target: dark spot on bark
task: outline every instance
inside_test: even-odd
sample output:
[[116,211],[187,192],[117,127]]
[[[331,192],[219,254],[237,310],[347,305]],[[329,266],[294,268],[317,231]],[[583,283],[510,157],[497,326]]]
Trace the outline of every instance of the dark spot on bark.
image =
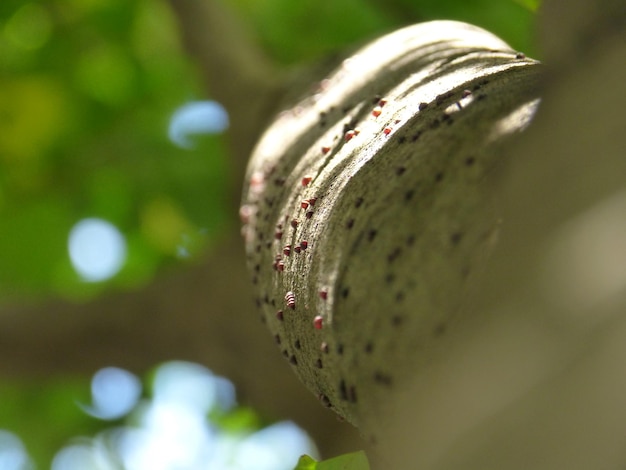
[[253,269],[254,269],[254,271],[258,273],[260,270],[260,264],[256,264]]
[[481,101],[485,99],[486,99],[487,95],[483,93],[482,93],[477,96],[477,101]]
[[284,185],[285,181],[285,179],[281,178],[277,178],[275,179],[274,180],[274,184],[278,186],[280,186]]
[[400,255],[401,253],[401,249],[400,247],[396,247],[392,252],[388,254],[387,259],[388,262],[391,263],[397,259]]
[[459,232],[455,232],[450,236],[450,240],[453,246],[454,245],[458,245],[461,240],[463,236],[463,233]]
[[257,297],[255,300],[255,303],[257,308],[261,308],[262,306],[262,301],[261,299]]
[[261,323],[266,324],[267,322],[266,318],[262,313],[260,317]]
[[348,391],[348,398],[351,403],[357,403],[357,393],[356,388],[355,386],[351,386]]
[[344,349],[344,348],[343,344],[338,344],[337,348],[337,352],[339,355],[343,355]]
[[386,386],[391,387],[392,385],[393,380],[391,376],[379,371],[374,372],[374,381],[379,384]]
[[270,304],[274,307],[276,306],[276,302],[274,298],[272,298],[270,303],[272,303]]
[[339,387],[339,395],[341,400],[347,401],[348,399],[347,387],[345,382],[346,381],[342,379],[340,382]]
[[442,94],[438,95],[437,95],[435,100],[437,105],[441,105],[445,101],[452,95],[450,92]]
[[404,300],[405,294],[401,291],[397,293],[395,297],[396,302],[402,302]]
[[469,167],[470,166],[474,165],[475,161],[475,158],[471,156],[469,157],[467,157],[465,161],[465,165]]
[[403,135],[398,137],[398,143],[400,144],[404,144],[406,141],[406,136]]
[[404,198],[406,202],[410,201],[413,197],[415,193],[415,191],[413,190],[409,190],[405,193]]
[[404,167],[398,167],[396,170],[396,175],[400,176],[401,175],[406,171],[406,168]]
[[381,99],[382,97],[379,95],[375,95],[371,102],[372,105],[377,105]]
[[351,229],[353,227],[354,223],[354,219],[349,219],[346,223],[346,227],[347,229]]
[[299,339],[297,339],[294,344],[295,348],[299,350],[301,349],[301,343]]
[[281,338],[279,334],[276,334],[274,337],[276,343],[280,345],[281,343]]
[[391,318],[391,322],[394,327],[398,327],[402,325],[404,322],[404,318],[400,315],[393,315]]
[[252,281],[253,284],[256,285],[258,284],[258,278],[257,276],[253,276]]
[[314,213],[313,211],[307,211],[305,215],[307,219],[311,219]]
[[373,229],[369,231],[367,236],[368,240],[368,241],[372,242],[375,238],[377,234],[377,230]]
[[366,344],[364,349],[366,353],[371,354],[373,351],[374,347],[373,342],[372,343],[371,341]]
[[416,131],[411,137],[411,142],[416,142],[418,140],[421,135],[421,131]]
[[318,358],[315,364],[317,368],[321,369],[323,368],[323,364],[321,359]]
[[349,295],[349,287],[348,289],[347,287],[342,289],[341,294],[342,298],[346,299]]
[[295,356],[296,355],[291,355],[290,359],[289,360],[292,365],[297,366],[297,360]]
[[440,123],[441,122],[437,119],[435,119],[430,123],[430,127],[431,129],[435,129],[439,127]]
[[284,355],[287,359],[289,357],[289,353],[286,349],[282,351],[283,357]]
[[361,197],[358,197],[355,202],[355,208],[359,208],[361,206],[364,201],[365,200]]
[[442,181],[444,177],[444,173],[442,172],[438,172],[435,176],[435,182],[438,183]]
[[443,335],[446,331],[447,330],[447,326],[445,323],[441,322],[434,327],[433,332],[433,336],[435,337],[439,337]]
[[320,393],[319,398],[321,402],[325,407],[330,408],[332,407],[332,405],[329,398],[325,395]]
[[420,102],[418,106],[418,109],[421,110],[426,109],[428,107],[428,103],[424,102]]
[[407,237],[406,242],[407,246],[411,246],[414,244],[415,240],[415,236],[416,235],[412,234]]
[[395,275],[391,273],[390,273],[385,276],[385,282],[388,284],[392,284],[395,279]]

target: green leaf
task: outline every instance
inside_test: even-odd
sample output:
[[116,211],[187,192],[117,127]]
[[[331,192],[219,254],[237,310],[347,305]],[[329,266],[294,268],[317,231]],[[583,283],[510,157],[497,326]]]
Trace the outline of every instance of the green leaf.
[[320,462],[316,461],[307,455],[303,455],[299,460],[295,470],[369,470],[369,465],[367,457],[363,451],[359,451],[352,453],[346,454],[327,460]]
[[316,470],[369,470],[369,463],[366,454],[362,451],[346,454],[319,463]]
[[297,465],[294,470],[314,470],[318,469],[318,462],[311,458],[310,456],[306,455],[302,455],[298,461]]
[[533,12],[536,12],[540,6],[541,0],[515,0],[516,2],[529,10]]

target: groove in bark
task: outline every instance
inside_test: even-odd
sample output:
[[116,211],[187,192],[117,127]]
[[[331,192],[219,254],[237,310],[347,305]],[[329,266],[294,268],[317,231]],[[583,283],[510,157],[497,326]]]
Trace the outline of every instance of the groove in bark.
[[365,431],[376,428],[393,393],[428,364],[429,353],[445,334],[449,323],[462,313],[464,289],[488,252],[498,225],[497,213],[488,220],[479,216],[489,204],[489,176],[500,163],[497,148],[529,122],[537,104],[538,63],[516,52],[490,33],[461,22],[437,21],[404,28],[369,44],[318,85],[315,93],[279,115],[258,143],[248,167],[241,211],[247,258],[258,293],[257,305],[283,353],[305,385],[318,396],[322,404]]

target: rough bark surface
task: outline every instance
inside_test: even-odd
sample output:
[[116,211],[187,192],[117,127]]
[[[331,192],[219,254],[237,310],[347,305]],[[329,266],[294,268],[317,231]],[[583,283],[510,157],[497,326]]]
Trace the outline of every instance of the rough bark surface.
[[467,286],[482,264],[497,231],[498,215],[478,217],[491,202],[489,175],[502,164],[497,148],[529,122],[537,103],[539,63],[517,53],[488,32],[461,22],[439,21],[404,28],[373,42],[345,61],[337,71],[320,81],[316,92],[280,115],[257,144],[248,168],[242,213],[248,262],[258,289],[257,303],[281,351],[303,382],[322,402],[369,436],[377,435],[387,413],[386,402],[395,400],[395,393],[429,364],[430,355],[459,313]]

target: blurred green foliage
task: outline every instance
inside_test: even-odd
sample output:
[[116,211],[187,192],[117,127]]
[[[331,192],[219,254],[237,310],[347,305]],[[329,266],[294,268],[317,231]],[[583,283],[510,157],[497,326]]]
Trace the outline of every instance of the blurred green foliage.
[[227,201],[224,179],[227,163],[222,141],[215,137],[202,138],[194,151],[180,149],[167,140],[167,125],[172,112],[185,102],[203,97],[195,71],[180,48],[174,20],[164,3],[147,0],[128,1],[120,0],[57,0],[34,2],[6,0],[0,3],[0,213],[0,298],[53,293],[78,298],[90,297],[104,286],[84,283],[71,267],[67,252],[67,238],[70,228],[83,217],[100,217],[116,225],[126,237],[129,255],[121,273],[109,283],[133,288],[151,280],[157,269],[177,259],[177,248],[187,240],[185,248],[193,254],[199,252],[224,224]]
[[346,454],[331,459],[318,462],[306,455],[302,456],[298,462],[294,470],[369,470],[370,466],[367,457],[364,452],[360,451],[352,453]]
[[533,28],[534,12],[538,7],[539,0],[476,0],[469,2],[465,0],[341,0],[325,2],[314,0],[301,0],[297,2],[289,0],[231,0],[253,27],[266,49],[280,62],[290,64],[319,58],[343,48],[358,44],[399,27],[422,21],[445,19],[464,21],[480,26],[498,35],[513,47],[531,56],[537,56],[533,41]]

